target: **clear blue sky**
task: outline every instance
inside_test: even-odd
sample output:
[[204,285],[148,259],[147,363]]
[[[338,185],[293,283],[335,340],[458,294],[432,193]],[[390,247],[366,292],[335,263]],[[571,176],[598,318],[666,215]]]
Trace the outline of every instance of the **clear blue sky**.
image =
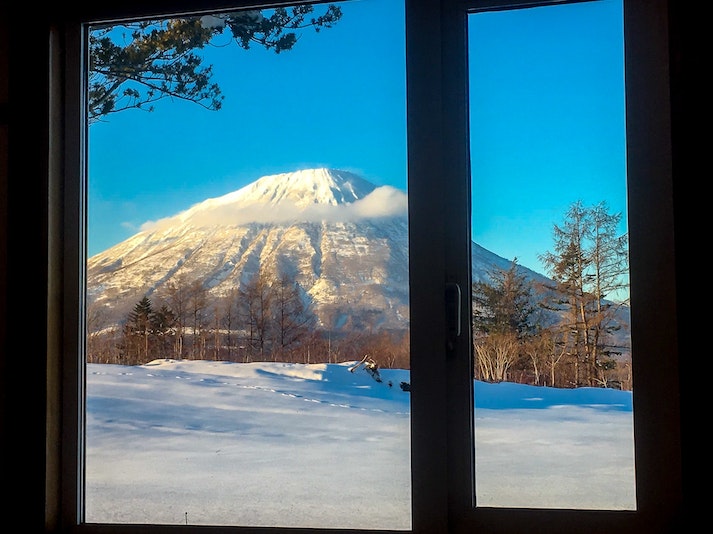
[[[91,125],[89,135],[89,256],[96,254],[138,232],[142,224],[175,214],[202,200],[234,191],[264,175],[313,167],[328,167],[354,171],[376,184],[407,189],[404,11],[400,0],[355,0],[341,4],[344,18],[333,28],[317,33],[306,29],[293,50],[278,55],[258,48],[244,51],[225,37],[225,46],[205,52],[225,97],[222,110],[213,112],[188,102],[161,100],[152,113],[132,109],[108,116],[104,122]],[[471,16],[471,98],[474,240],[499,255],[540,271],[536,256],[552,248],[552,224],[561,222],[567,207],[577,199],[589,205],[606,199],[612,211],[625,213],[625,163],[621,0],[603,0],[591,4]]]
[[601,0],[570,5],[473,15],[469,23],[471,143],[473,238],[477,243],[508,259],[518,258],[518,262],[539,271],[537,255],[553,250],[552,227],[562,222],[568,207],[577,199],[589,206],[606,200],[611,213],[622,213],[621,233],[626,232],[626,180],[622,0]]

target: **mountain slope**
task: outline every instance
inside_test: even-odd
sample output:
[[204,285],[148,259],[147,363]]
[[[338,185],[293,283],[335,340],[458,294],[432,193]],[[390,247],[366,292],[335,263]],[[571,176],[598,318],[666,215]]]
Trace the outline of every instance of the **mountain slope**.
[[[332,329],[365,328],[404,329],[408,324],[408,236],[407,197],[404,193],[389,187],[378,187],[349,172],[326,169],[312,169],[264,177],[245,187],[217,198],[206,200],[175,216],[154,223],[125,241],[88,259],[88,303],[102,316],[101,327],[120,323],[143,296],[165,299],[169,288],[185,287],[198,280],[205,290],[209,301],[227,297],[239,287],[243,287],[261,268],[272,274],[289,275],[302,287],[305,304],[312,307],[322,326]],[[483,281],[493,267],[507,269],[511,262],[473,243],[473,277]],[[545,277],[522,267],[528,277],[545,282]]]

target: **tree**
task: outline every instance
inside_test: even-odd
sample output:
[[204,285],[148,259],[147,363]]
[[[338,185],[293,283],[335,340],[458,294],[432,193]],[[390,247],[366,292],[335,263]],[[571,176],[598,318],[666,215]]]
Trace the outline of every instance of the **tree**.
[[227,360],[232,362],[234,357],[233,354],[234,347],[233,336],[233,330],[237,328],[238,323],[236,309],[238,289],[233,286],[222,300],[222,306],[221,323],[226,332]]
[[190,317],[192,332],[191,357],[194,359],[204,359],[206,350],[205,328],[209,318],[205,315],[208,307],[208,292],[201,280],[195,280],[189,285],[188,292],[188,313]]
[[173,344],[171,339],[175,334],[176,317],[172,310],[165,304],[162,304],[158,311],[154,311],[151,320],[152,330],[157,339],[157,352],[156,356],[164,358],[171,354]]
[[87,361],[93,363],[110,363],[109,359],[111,355],[107,349],[112,345],[104,342],[107,336],[105,332],[102,331],[102,327],[105,322],[105,310],[95,302],[91,302],[87,305],[86,312],[86,327],[87,331],[86,346]]
[[[610,355],[620,353],[621,348],[615,343],[608,343],[606,339],[601,339],[619,330],[621,326],[617,320],[618,310],[628,301],[628,240],[627,235],[617,235],[617,229],[622,214],[610,214],[606,203],[602,202],[590,208],[592,226],[590,234],[593,276],[591,278],[591,291],[595,297],[594,306],[593,343],[594,351],[593,366],[594,380],[603,387],[609,386],[608,372],[616,368],[617,363]],[[606,299],[612,295],[619,295],[623,291],[627,296],[622,302],[616,303]]]
[[507,270],[494,268],[489,273],[490,282],[477,282],[472,285],[474,348],[476,356],[476,377],[488,381],[502,381],[508,379],[508,371],[512,365],[521,355],[520,347],[525,340],[534,330],[531,318],[537,309],[533,302],[533,290],[531,282],[517,270],[517,262],[515,258]]
[[532,330],[533,326],[530,322],[530,318],[537,309],[533,302],[532,285],[525,275],[517,271],[517,259],[514,259],[507,270],[495,268],[488,272],[490,282],[475,282],[472,287],[474,331],[484,333],[514,333],[518,337],[522,337]]
[[[552,387],[558,387],[558,374],[557,372],[559,365],[567,355],[568,338],[571,334],[570,330],[566,330],[555,328],[550,328],[542,331],[537,340],[540,346],[541,353],[546,371],[549,376],[549,385]],[[563,382],[561,378],[559,382]]]
[[308,335],[310,329],[317,320],[312,312],[305,304],[305,295],[293,277],[283,274],[274,281],[274,294],[273,303],[276,326],[275,328],[276,342],[273,350],[279,350],[282,356],[302,342]]
[[605,383],[606,372],[614,368],[617,363],[611,357],[618,347],[612,335],[621,327],[617,318],[617,309],[624,304],[611,302],[607,297],[628,288],[628,255],[626,235],[618,235],[616,230],[622,215],[609,213],[607,205],[603,202],[592,207],[585,207],[580,200],[571,205],[561,226],[554,225],[554,251],[543,254],[539,257],[555,282],[552,295],[556,295],[547,305],[562,312],[564,319],[560,326],[561,331],[568,331],[566,352],[575,358],[575,383],[591,385]]
[[184,275],[179,275],[177,282],[169,282],[166,287],[166,293],[165,297],[172,312],[173,316],[173,335],[174,339],[173,348],[173,357],[180,360],[184,357],[186,333],[188,321],[190,293],[189,289],[191,285]]
[[508,371],[519,355],[520,343],[515,334],[508,332],[497,332],[477,340],[474,345],[476,357],[476,377],[481,380],[491,382],[500,382],[508,380]]
[[94,122],[109,114],[132,108],[153,111],[153,102],[165,98],[175,98],[193,102],[211,110],[221,109],[223,97],[219,85],[212,82],[213,65],[203,65],[204,58],[196,52],[211,44],[215,38],[227,33],[242,48],[247,50],[254,44],[279,53],[292,49],[298,39],[297,30],[312,27],[317,33],[323,28],[331,28],[341,17],[341,8],[331,5],[320,16],[310,17],[314,10],[313,5],[300,5],[290,8],[277,8],[270,10],[251,10],[192,17],[130,22],[93,27],[89,37],[88,120]]
[[268,347],[270,335],[274,327],[272,313],[273,299],[272,280],[265,270],[261,267],[259,271],[253,275],[247,284],[239,290],[241,313],[248,328],[246,344],[251,355],[257,353],[262,361]]
[[[153,311],[150,299],[145,295],[140,301],[136,303],[129,315],[125,328],[125,334],[127,341],[126,347],[127,351],[127,360],[138,362],[144,362],[148,361],[149,347],[149,338],[152,333],[152,327]],[[133,359],[132,354],[136,354]]]

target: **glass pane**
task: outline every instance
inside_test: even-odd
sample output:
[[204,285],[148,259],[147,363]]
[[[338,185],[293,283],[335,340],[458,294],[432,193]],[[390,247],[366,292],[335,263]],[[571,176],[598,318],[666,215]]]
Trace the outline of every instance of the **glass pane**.
[[85,507],[86,522],[395,529],[411,529],[409,327],[404,10],[402,0],[369,0],[301,8],[252,10],[161,20],[94,25],[89,28],[89,122]]
[[624,510],[636,509],[630,336],[629,331],[627,212],[622,0],[599,1],[469,14],[470,122],[472,177],[473,295],[473,326],[475,369],[476,506]]

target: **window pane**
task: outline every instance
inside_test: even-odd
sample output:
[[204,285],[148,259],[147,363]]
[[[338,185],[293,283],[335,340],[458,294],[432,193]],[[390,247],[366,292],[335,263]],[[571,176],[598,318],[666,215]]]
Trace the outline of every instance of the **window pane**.
[[634,446],[628,287],[628,264],[622,0],[601,1],[469,14],[470,124],[472,176],[473,296],[473,325],[475,368],[475,421],[476,505],[486,507],[504,507],[635,510]]
[[401,0],[370,0],[315,6],[313,11],[269,9],[89,26],[89,124],[85,498],[85,520],[91,523],[125,523],[411,529],[409,326],[404,12]]

